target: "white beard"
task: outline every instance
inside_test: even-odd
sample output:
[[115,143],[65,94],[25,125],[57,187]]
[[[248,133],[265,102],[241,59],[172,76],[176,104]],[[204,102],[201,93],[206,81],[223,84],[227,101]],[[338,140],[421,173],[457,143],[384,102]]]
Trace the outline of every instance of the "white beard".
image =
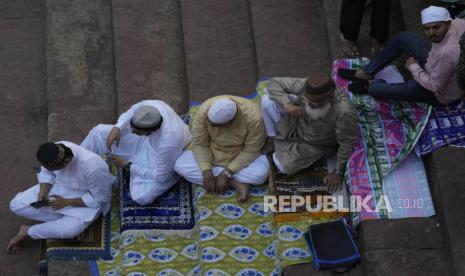
[[315,108],[308,105],[308,103],[305,103],[304,106],[304,110],[306,115],[312,120],[319,120],[325,118],[326,116],[329,112],[332,106],[331,103],[328,102],[323,105],[323,106]]

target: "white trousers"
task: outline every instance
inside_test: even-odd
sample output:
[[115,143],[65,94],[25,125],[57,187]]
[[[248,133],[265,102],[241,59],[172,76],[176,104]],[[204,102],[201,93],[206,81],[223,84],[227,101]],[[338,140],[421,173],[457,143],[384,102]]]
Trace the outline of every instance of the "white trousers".
[[44,222],[31,226],[28,230],[28,235],[33,239],[66,239],[73,238],[83,232],[92,222],[91,220],[87,222],[79,218],[59,214],[49,207],[45,207],[38,209],[36,209],[24,203],[24,200],[21,199],[22,193],[18,193],[10,202],[10,208],[12,212],[19,216],[33,220]]
[[[138,156],[142,156],[147,153],[147,137],[143,136],[138,136],[129,132],[124,129],[121,129],[121,135],[119,147],[113,146],[112,151],[113,154],[118,155],[131,162]],[[131,177],[130,186],[130,196],[133,201],[140,205],[146,205],[152,203],[155,199],[157,197],[166,191],[172,186],[161,185],[157,185],[153,182],[141,181],[134,181],[133,177]],[[104,124],[99,124],[91,130],[81,144],[81,146],[100,155],[107,153],[108,149],[106,145],[106,139],[111,130],[115,126]]]
[[[261,155],[247,166],[233,175],[233,179],[239,182],[254,185],[259,185],[263,183],[268,179],[269,171],[269,165],[265,155]],[[193,154],[193,152],[189,150],[190,151],[184,151],[178,158],[173,169],[180,175],[190,182],[202,185],[203,183],[203,176]],[[220,174],[225,168],[220,166],[212,166],[212,172],[215,177]]]
[[270,99],[268,95],[264,95],[261,100],[261,109],[264,122],[265,126],[266,133],[268,137],[274,137],[278,134],[277,133],[276,125],[278,122],[282,117],[283,111],[283,107],[273,100]]

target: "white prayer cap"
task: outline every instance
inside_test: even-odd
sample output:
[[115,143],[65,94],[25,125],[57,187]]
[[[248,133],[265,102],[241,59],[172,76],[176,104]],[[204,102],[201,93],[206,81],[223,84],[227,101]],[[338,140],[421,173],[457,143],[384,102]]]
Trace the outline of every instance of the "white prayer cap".
[[135,111],[133,117],[132,115],[131,124],[132,126],[138,129],[150,129],[155,127],[159,125],[162,119],[161,115],[158,109],[152,106],[141,106]]
[[421,13],[422,24],[424,25],[433,22],[441,22],[448,21],[452,20],[452,19],[447,9],[446,9],[442,7],[433,6],[429,6],[429,7],[422,10]]
[[237,106],[235,102],[227,98],[221,98],[217,100],[216,100],[211,106],[208,111],[208,118],[212,123],[217,124],[222,124],[231,121],[235,116],[237,112]]

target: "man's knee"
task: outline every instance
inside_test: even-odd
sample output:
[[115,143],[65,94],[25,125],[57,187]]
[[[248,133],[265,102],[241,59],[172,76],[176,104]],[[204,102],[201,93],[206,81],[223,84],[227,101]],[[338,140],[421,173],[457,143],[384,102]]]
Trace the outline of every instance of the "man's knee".
[[62,239],[70,239],[75,237],[82,233],[87,227],[88,226],[85,222],[80,219],[77,218],[67,219],[65,225],[62,225],[62,223],[58,221],[57,222],[62,230]]
[[266,95],[261,98],[261,108],[264,113],[269,113],[270,110],[275,110],[276,108],[276,102],[270,99],[268,95]]
[[111,125],[101,124],[99,124],[90,130],[88,136],[97,137],[106,137],[111,129]]
[[403,31],[395,35],[394,40],[395,40],[402,43],[412,39],[413,38],[415,39],[417,37],[414,33],[407,31]]
[[16,195],[10,202],[9,207],[10,205],[10,210],[14,213],[18,215],[18,211],[26,207],[27,207],[27,205],[18,200]]
[[144,206],[149,204],[153,202],[154,200],[155,199],[148,196],[147,197],[147,193],[141,192],[134,192],[130,191],[131,199],[139,205]]

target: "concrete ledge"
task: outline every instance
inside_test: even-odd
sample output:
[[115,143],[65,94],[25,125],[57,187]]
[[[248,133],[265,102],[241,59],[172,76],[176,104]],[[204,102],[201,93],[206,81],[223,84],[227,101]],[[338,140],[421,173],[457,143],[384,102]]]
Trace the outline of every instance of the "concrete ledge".
[[373,250],[363,253],[362,259],[362,263],[364,271],[364,275],[377,276],[390,276],[394,275],[399,276],[403,276],[420,275],[425,276],[429,275],[433,276],[442,275],[451,275],[449,268],[444,258],[443,251],[436,249],[391,249],[387,250]]
[[155,1],[151,0],[113,0],[113,26],[115,50],[116,81],[118,96],[118,114],[124,112],[132,105],[142,100],[149,99],[159,99],[165,101],[178,112],[183,112],[187,111],[189,101],[188,97],[185,70],[180,6],[178,1],[168,0]]
[[[115,117],[115,99],[113,55],[111,24],[111,11],[110,0],[84,0],[80,1],[68,0],[47,0],[47,85],[48,113],[53,114],[49,123],[50,139],[68,140],[83,136],[88,129],[80,129],[79,126],[89,122],[82,122],[88,118],[81,116],[84,112],[93,112],[94,121],[104,121],[109,117]],[[69,114],[62,118],[56,116],[64,113]]]
[[360,235],[359,237],[362,250],[367,251],[375,249],[415,249],[442,248],[443,244],[441,232],[437,218],[406,218],[404,219],[399,219],[371,220],[363,221],[360,225]]
[[255,91],[256,75],[253,37],[250,23],[248,1],[243,0],[233,1],[203,0],[205,1],[181,0],[184,39],[189,96],[191,101],[202,101],[208,98],[222,94],[239,95],[247,95]]
[[255,0],[250,2],[252,13],[256,47],[258,72],[260,76],[278,76],[307,77],[311,71],[322,71],[330,72],[331,65],[324,17],[322,16],[323,8],[320,4],[320,1],[296,0]]

